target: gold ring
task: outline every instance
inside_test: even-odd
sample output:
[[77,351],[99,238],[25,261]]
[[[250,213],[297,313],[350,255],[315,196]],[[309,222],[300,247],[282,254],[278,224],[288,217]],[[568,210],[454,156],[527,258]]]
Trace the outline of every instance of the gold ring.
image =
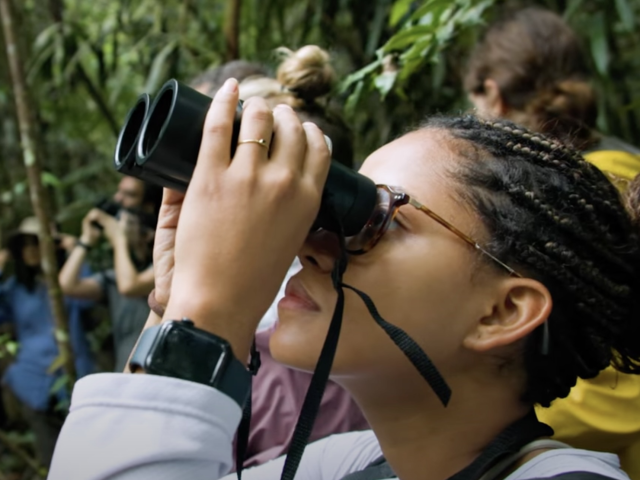
[[265,139],[261,138],[262,139],[251,139],[243,140],[238,142],[238,145],[252,143],[258,144],[268,149],[268,145]]

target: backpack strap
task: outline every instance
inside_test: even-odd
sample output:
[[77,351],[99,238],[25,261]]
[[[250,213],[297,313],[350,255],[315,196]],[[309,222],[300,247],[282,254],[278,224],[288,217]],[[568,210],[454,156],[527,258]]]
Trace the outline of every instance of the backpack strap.
[[617,480],[612,477],[605,476],[597,473],[580,471],[564,473],[555,476],[543,478],[535,478],[529,480]]
[[[341,480],[383,480],[397,478],[389,465],[383,457],[379,457],[362,471],[353,473],[346,476]],[[512,457],[502,462],[484,475],[482,479],[488,478],[492,474],[491,478],[496,478],[496,476],[522,457],[527,454],[538,449],[547,449],[570,448],[568,445],[552,440],[540,440],[531,443],[523,448],[518,454],[518,458]],[[591,472],[578,471],[574,472],[569,472],[550,477],[529,479],[532,480],[616,480],[610,477]],[[502,467],[497,474],[493,471]],[[507,465],[507,460],[511,462]]]
[[564,443],[553,440],[543,439],[531,442],[523,447],[517,452],[508,456],[501,460],[480,477],[480,480],[494,480],[499,478],[518,461],[530,453],[542,449],[554,449],[571,448],[571,446]]

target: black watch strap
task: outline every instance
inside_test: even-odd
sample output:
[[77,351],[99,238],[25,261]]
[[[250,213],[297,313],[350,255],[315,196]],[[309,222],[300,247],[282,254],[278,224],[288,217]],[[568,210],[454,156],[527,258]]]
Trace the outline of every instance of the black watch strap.
[[230,346],[225,340],[209,332],[196,328],[190,320],[183,320],[163,323],[143,331],[131,357],[129,364],[132,372],[140,368],[150,374],[173,377],[210,386],[229,396],[242,408],[250,392],[252,373],[234,356]]
[[224,393],[236,401],[241,408],[243,408],[250,390],[252,375],[240,361],[233,356],[228,363],[226,368],[222,373],[215,388]]

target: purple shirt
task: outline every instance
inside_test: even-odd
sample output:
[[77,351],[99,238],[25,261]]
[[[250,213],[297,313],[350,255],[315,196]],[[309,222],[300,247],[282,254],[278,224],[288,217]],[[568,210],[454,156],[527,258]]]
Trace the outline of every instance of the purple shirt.
[[[312,375],[308,373],[295,370],[277,363],[270,355],[269,340],[273,330],[269,329],[256,334],[256,345],[261,357],[261,367],[257,376],[253,378],[251,426],[246,458],[244,467],[259,465],[285,454],[288,449],[294,430]],[[329,381],[326,388],[310,439],[310,443],[333,434],[370,429],[359,408],[349,394],[341,387],[333,382]]]

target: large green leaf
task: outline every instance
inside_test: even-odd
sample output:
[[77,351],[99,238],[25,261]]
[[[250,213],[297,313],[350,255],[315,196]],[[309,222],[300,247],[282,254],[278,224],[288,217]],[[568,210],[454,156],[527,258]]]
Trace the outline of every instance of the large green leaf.
[[395,35],[384,45],[383,49],[384,53],[388,53],[404,49],[410,47],[419,40],[433,33],[435,29],[435,25],[418,25],[403,31]]
[[601,12],[593,16],[592,21],[592,28],[590,34],[590,39],[591,53],[595,64],[599,74],[607,77],[610,58],[609,46],[606,34],[606,21],[604,16]]
[[419,22],[426,17],[429,20],[424,20],[422,21],[431,23],[435,20],[437,23],[440,19],[440,15],[448,9],[453,9],[455,5],[455,0],[429,0],[425,3],[412,14],[411,19],[413,21],[417,21]]
[[384,99],[394,86],[397,77],[398,71],[387,71],[376,77],[374,81],[375,86]]
[[41,177],[43,185],[50,186],[56,188],[60,188],[61,186],[61,181],[52,173],[51,172],[43,171],[41,175]]
[[36,52],[43,49],[48,47],[53,42],[55,37],[62,35],[61,23],[54,23],[41,31],[36,38],[33,44],[33,50]]
[[381,67],[382,63],[382,58],[379,59],[369,64],[363,68],[347,76],[339,85],[337,90],[339,94],[345,93],[352,85],[364,79],[365,77]]
[[67,374],[62,374],[61,376],[56,379],[52,386],[50,390],[50,394],[54,395],[54,396],[60,391],[67,386],[69,382],[69,378]]
[[178,41],[174,39],[168,42],[156,56],[153,62],[145,87],[145,91],[150,92],[155,92],[166,79],[168,70],[169,70],[170,66],[168,62],[170,55],[174,52],[178,45]]
[[615,0],[616,6],[620,19],[622,23],[628,31],[632,31],[636,24],[634,11],[630,4],[629,4],[628,0]]
[[458,20],[461,25],[467,26],[472,25],[472,26],[481,24],[483,21],[483,16],[487,9],[495,4],[495,0],[481,0],[475,5],[468,3],[466,7],[462,9]]
[[345,115],[349,117],[353,116],[359,101],[364,89],[364,81],[360,80],[356,85],[355,89],[352,93],[348,98],[345,104]]
[[66,364],[67,358],[65,355],[61,354],[60,353],[48,368],[46,373],[52,374],[63,367]]
[[394,27],[408,14],[411,5],[415,3],[415,0],[397,0],[391,8],[391,12],[389,18],[389,26]]
[[567,21],[571,21],[576,13],[583,7],[584,0],[569,0],[567,7],[564,13],[564,17]]

